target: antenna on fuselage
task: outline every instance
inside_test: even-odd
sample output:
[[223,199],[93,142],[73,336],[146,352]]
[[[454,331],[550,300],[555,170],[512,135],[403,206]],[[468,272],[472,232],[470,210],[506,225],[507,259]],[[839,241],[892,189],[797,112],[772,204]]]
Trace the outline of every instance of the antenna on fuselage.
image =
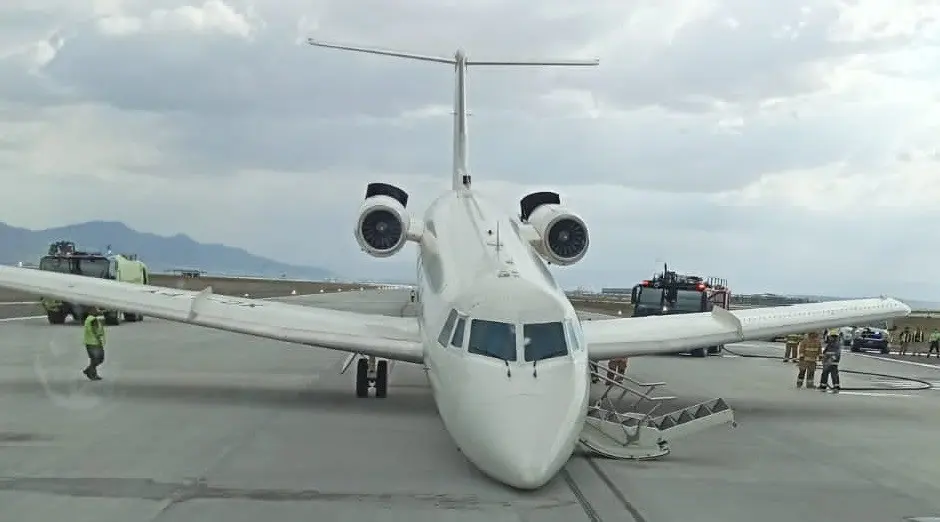
[[450,64],[455,67],[454,133],[453,154],[452,189],[470,188],[471,176],[468,160],[468,113],[466,101],[466,79],[468,66],[599,66],[599,59],[585,60],[530,60],[518,61],[468,60],[463,50],[457,50],[453,58],[433,56],[375,48],[327,43],[308,38],[308,44],[321,47],[424,61]]

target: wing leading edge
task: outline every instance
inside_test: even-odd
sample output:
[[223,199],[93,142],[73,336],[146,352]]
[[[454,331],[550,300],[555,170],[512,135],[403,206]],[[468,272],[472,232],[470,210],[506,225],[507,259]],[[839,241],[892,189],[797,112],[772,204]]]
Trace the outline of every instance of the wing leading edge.
[[701,347],[767,338],[788,333],[796,333],[907,316],[911,311],[910,307],[893,298],[876,298],[735,310],[729,311],[716,307],[711,312],[603,320],[581,322],[590,358],[596,360],[684,351]]
[[417,321],[413,318],[393,317],[324,309],[272,301],[232,297],[214,294],[208,289],[198,292],[143,285],[21,268],[0,266],[0,286],[47,297],[143,314],[172,321],[289,342],[375,356],[407,362],[419,363],[423,361],[423,351]]

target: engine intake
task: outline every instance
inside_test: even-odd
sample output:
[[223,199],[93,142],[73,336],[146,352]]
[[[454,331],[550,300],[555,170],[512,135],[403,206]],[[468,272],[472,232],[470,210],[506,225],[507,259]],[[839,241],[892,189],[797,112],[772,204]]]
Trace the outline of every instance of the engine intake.
[[394,255],[403,248],[409,237],[409,231],[411,220],[406,208],[408,196],[404,191],[394,186],[382,183],[373,183],[368,185],[365,201],[360,209],[359,215],[354,234],[362,250],[374,257],[382,258]]
[[575,264],[585,256],[589,246],[589,234],[586,224],[580,217],[558,204],[552,203],[544,203],[529,211],[528,222],[535,230],[539,238],[537,249],[541,255],[551,263],[564,266]]

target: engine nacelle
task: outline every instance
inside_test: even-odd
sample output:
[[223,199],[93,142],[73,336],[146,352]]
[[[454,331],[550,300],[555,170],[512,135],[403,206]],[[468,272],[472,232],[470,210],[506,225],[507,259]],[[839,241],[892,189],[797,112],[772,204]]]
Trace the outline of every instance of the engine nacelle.
[[536,250],[550,263],[563,266],[572,265],[580,261],[586,254],[589,244],[589,236],[586,224],[580,217],[559,204],[547,203],[538,206],[531,211],[528,217],[528,223],[534,230],[537,235],[538,239],[535,243]]
[[367,198],[360,209],[359,215],[354,234],[362,250],[371,256],[380,258],[389,257],[400,251],[407,241],[411,219],[404,206],[397,200],[391,197],[383,195],[378,195]]
[[359,212],[354,234],[362,250],[372,256],[380,258],[389,257],[400,251],[408,240],[420,241],[421,231],[412,222],[407,210],[408,194],[400,188],[384,183],[370,183],[367,188],[364,202]]

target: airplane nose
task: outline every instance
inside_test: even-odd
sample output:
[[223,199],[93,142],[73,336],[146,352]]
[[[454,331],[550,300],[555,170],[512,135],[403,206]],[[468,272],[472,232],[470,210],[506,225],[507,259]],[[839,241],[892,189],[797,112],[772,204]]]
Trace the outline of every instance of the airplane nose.
[[481,434],[490,438],[487,455],[481,459],[480,467],[506,484],[521,489],[536,489],[547,483],[567,461],[577,440],[575,429],[579,432],[581,428],[572,417],[572,411],[567,403],[551,403],[551,395],[514,395],[496,402],[480,403],[477,418]]

